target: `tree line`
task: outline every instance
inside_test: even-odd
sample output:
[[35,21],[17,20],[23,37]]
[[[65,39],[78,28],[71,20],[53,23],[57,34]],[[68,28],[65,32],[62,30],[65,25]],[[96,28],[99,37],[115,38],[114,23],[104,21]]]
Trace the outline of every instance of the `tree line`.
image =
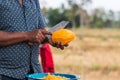
[[97,8],[95,9],[89,14],[85,8],[84,10],[84,7],[89,5],[92,4],[92,0],[67,0],[68,4],[69,4],[69,8],[65,8],[64,4],[62,4],[60,8],[53,9],[53,8],[46,9],[45,6],[42,10],[43,12],[46,17],[47,23],[48,21],[49,26],[52,26],[58,23],[63,20],[67,20],[71,22],[70,23],[68,27],[76,27],[74,28],[82,27],[97,28],[120,28],[120,12],[116,12],[116,13],[113,11],[112,10],[106,11],[105,10],[101,8]]

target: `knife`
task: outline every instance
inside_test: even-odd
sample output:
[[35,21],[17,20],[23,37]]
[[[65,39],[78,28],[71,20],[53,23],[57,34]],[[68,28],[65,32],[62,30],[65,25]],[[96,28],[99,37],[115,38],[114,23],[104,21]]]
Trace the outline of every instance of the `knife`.
[[[70,22],[68,21],[61,21],[61,22],[57,24],[48,30],[50,32],[54,32],[60,29],[62,29],[66,27],[66,25]],[[49,38],[51,38],[51,35],[45,35]]]

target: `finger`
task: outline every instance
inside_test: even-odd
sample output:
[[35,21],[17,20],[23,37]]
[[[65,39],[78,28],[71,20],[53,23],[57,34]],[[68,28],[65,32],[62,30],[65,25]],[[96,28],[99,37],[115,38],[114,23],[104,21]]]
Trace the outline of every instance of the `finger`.
[[63,45],[62,45],[60,45],[60,49],[62,49],[63,51],[64,47]]
[[43,39],[44,41],[45,37],[44,35],[39,33],[38,36],[39,34],[39,38]]
[[61,50],[64,50],[64,47],[61,47]]
[[53,41],[51,45],[54,47],[57,47],[56,44],[57,46],[57,43],[53,43]]
[[56,42],[55,45],[55,47],[59,48],[58,42]]
[[45,36],[41,33],[40,29],[37,34],[37,39],[44,40],[45,38]]
[[54,47],[55,47],[54,43],[53,42],[49,37],[48,39],[48,43]]
[[44,30],[40,31],[43,33],[41,34],[47,35],[45,34],[49,35],[52,35],[52,33],[48,31]]
[[60,44],[60,47],[63,51],[64,47],[64,46],[61,42]]
[[37,43],[40,43],[38,44],[42,43],[42,41],[46,38],[41,34],[40,33],[38,34],[36,39]]
[[39,37],[35,39],[34,42],[41,43],[41,39]]
[[63,46],[68,47],[69,45],[68,44],[64,44]]
[[38,35],[40,38],[42,34],[43,34],[41,30],[39,30],[37,35]]
[[62,46],[60,42],[58,42],[56,46],[58,47],[56,48],[61,48],[61,46]]

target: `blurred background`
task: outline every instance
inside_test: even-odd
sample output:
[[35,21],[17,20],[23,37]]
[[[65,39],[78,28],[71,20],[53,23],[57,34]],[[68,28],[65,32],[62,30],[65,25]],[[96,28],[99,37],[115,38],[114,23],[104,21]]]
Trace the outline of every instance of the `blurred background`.
[[52,26],[58,23],[63,20],[67,20],[71,23],[66,27],[73,31],[76,35],[76,39],[70,43],[69,47],[65,48],[63,51],[58,49],[54,48],[51,47],[55,64],[55,68],[56,72],[67,73],[76,74],[81,76],[81,80],[120,80],[120,1],[118,0],[40,0],[41,8],[44,15],[49,26]]

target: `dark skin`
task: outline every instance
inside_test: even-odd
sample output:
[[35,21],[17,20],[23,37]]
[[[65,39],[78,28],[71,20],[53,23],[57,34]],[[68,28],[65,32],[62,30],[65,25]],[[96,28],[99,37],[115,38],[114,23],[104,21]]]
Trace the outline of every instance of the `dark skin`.
[[[52,40],[47,38],[45,35],[52,35],[52,33],[47,31],[48,30],[42,29],[37,29],[39,30],[35,30],[27,32],[7,32],[0,30],[0,46],[6,46],[18,43],[23,42],[25,42],[30,43],[28,42],[32,43],[36,43],[40,44],[44,43],[48,43],[53,46],[61,49],[65,49],[63,48],[69,45],[65,44],[67,45],[63,45],[60,43],[59,42],[57,43],[52,42]],[[22,0],[20,0],[20,4],[22,5]]]

